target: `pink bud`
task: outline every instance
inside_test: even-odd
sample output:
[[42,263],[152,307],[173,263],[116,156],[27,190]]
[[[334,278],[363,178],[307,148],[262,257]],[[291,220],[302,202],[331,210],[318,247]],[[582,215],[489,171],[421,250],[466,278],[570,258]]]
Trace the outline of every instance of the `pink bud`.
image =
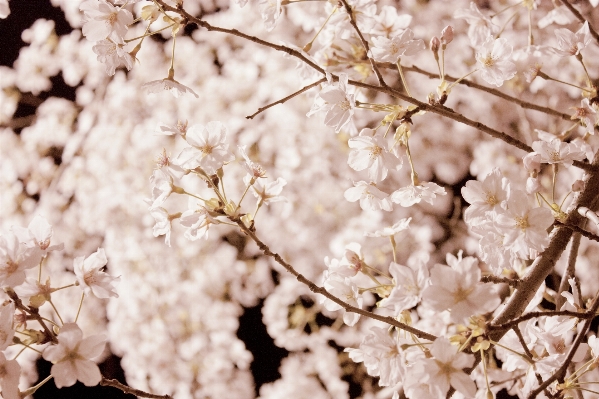
[[441,43],[445,46],[447,45],[453,40],[454,36],[454,30],[452,26],[446,26],[442,31],[441,39]]
[[430,48],[433,53],[438,53],[440,46],[441,43],[438,37],[434,36],[430,41]]

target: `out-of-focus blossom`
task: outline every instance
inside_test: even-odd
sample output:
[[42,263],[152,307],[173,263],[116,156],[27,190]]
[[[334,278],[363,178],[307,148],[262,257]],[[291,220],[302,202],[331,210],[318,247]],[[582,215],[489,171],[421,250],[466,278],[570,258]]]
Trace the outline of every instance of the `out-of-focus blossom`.
[[156,130],[156,133],[166,135],[181,135],[184,139],[187,132],[188,124],[188,120],[183,121],[185,122],[179,121],[174,125],[169,125],[159,124]]
[[380,230],[378,230],[373,233],[365,232],[364,235],[370,237],[387,237],[392,236],[400,232],[409,228],[409,224],[412,218],[405,218],[400,220],[394,224],[390,227],[386,227]]
[[454,14],[454,18],[461,18],[466,20],[469,24],[468,35],[472,46],[476,48],[483,44],[490,35],[494,35],[499,32],[500,27],[494,24],[489,17],[483,15],[474,2],[470,2],[470,9],[458,9]]
[[571,23],[575,21],[576,19],[572,13],[568,10],[566,6],[562,5],[555,8],[548,12],[544,17],[539,20],[538,25],[539,29],[543,29],[553,23],[560,25],[566,25]]
[[381,11],[374,17],[375,22],[370,32],[369,32],[371,36],[384,36],[390,38],[400,34],[408,27],[412,20],[412,16],[408,14],[398,14],[397,8],[389,5],[385,5],[381,7]]
[[140,87],[148,93],[151,94],[159,93],[163,91],[169,91],[177,98],[182,95],[188,93],[192,93],[196,98],[200,97],[192,89],[180,83],[173,78],[164,78],[166,79],[152,81],[145,83]]
[[3,399],[20,399],[21,397],[18,389],[21,372],[21,367],[17,360],[7,360],[4,352],[0,352],[0,385]]
[[8,346],[12,344],[15,331],[14,325],[15,307],[13,302],[3,305],[0,311],[0,351],[4,351]]
[[8,2],[8,0],[0,0],[0,19],[4,19],[8,17],[10,14],[10,10]]
[[[280,17],[282,9],[281,4],[281,0],[259,0],[259,5],[261,10],[261,14],[266,30],[270,32],[275,26],[279,17]],[[245,4],[241,4],[242,7]]]

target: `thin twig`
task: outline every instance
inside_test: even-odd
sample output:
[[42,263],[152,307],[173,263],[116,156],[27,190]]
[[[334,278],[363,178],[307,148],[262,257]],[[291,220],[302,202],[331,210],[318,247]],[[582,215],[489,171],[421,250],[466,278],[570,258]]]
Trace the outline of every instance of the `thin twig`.
[[140,397],[148,398],[153,399],[174,399],[169,395],[157,395],[149,393],[136,389],[130,387],[121,383],[114,379],[108,379],[103,377],[99,384],[102,386],[108,386],[116,388],[124,392],[125,393],[134,395]]
[[[564,378],[568,368],[581,343],[584,340],[593,320],[591,319],[587,319],[583,327],[579,332],[575,340],[571,346],[565,360],[560,368],[554,372],[552,376],[548,379],[536,389],[529,394],[528,399],[533,399],[535,397],[552,383],[558,379],[561,383]],[[594,299],[591,307],[587,313],[595,314],[599,308],[599,291]]]
[[[388,86],[378,86],[353,80],[348,81],[354,86],[381,92],[415,105],[424,111],[428,111],[445,117],[466,125],[473,127],[491,136],[499,139],[515,147],[528,152],[534,152],[531,147],[519,140],[507,134],[492,128],[482,123],[470,119],[448,108],[441,105],[430,105],[420,101]],[[235,29],[227,29],[214,26],[205,21],[195,17],[188,13],[183,9],[179,9],[168,5],[162,0],[153,0],[162,6],[165,10],[177,13],[186,19],[210,31],[215,31],[230,34],[273,49],[297,58],[301,60],[314,69],[324,75],[325,71],[319,66],[298,51],[286,46],[275,44],[241,32]],[[587,171],[593,170],[594,166],[578,161],[574,161],[573,165]],[[339,79],[337,75],[331,75],[335,81]]]
[[387,87],[382,75],[374,59],[370,55],[370,51],[368,43],[363,36],[363,35],[358,27],[356,22],[354,18],[353,11],[351,7],[346,0],[341,0],[349,16],[350,22],[354,29],[358,35],[362,44],[365,48],[366,54],[369,60],[373,70],[377,77],[379,84],[384,87]]
[[488,326],[488,330],[507,330],[512,329],[519,324],[524,321],[532,319],[541,317],[564,316],[575,317],[581,319],[586,319],[593,318],[597,316],[597,314],[592,314],[588,312],[578,312],[563,310],[565,311],[548,311],[530,312],[523,315],[508,322],[501,324]]
[[323,78],[311,84],[306,86],[299,90],[286,97],[274,102],[267,105],[258,109],[258,111],[251,115],[246,117],[246,119],[252,119],[259,114],[264,111],[278,104],[282,104],[294,97],[320,84],[326,81],[326,78]]
[[[571,115],[563,113],[551,108],[540,106],[536,104],[524,101],[516,97],[511,96],[496,89],[484,86],[467,79],[463,79],[458,83],[463,85],[483,91],[518,105],[523,108],[537,111],[545,113],[549,115],[555,116],[568,121],[571,121]],[[416,66],[404,67],[404,70],[418,73],[433,79],[440,78],[438,74],[426,71]],[[459,79],[446,74],[445,79],[451,82],[457,81]],[[390,69],[394,64],[388,63]]]
[[[563,5],[567,8],[577,17],[579,21],[583,23],[588,22],[581,13],[570,4],[569,1],[565,0],[560,0]],[[590,33],[594,37],[595,41],[599,44],[599,33],[594,29],[590,23],[588,25]]]
[[563,226],[575,232],[580,234],[585,237],[591,240],[599,242],[599,236],[587,231],[580,227],[570,224],[566,224],[555,220],[555,224],[559,226]]

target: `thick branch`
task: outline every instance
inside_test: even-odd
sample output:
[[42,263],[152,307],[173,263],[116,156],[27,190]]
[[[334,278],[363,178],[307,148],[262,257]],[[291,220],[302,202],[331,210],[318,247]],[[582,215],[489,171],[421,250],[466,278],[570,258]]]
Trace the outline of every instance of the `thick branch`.
[[520,281],[519,279],[515,279],[503,277],[499,277],[491,275],[487,275],[489,276],[482,276],[480,280],[482,283],[507,284],[512,287],[514,288],[518,288]]
[[572,242],[568,259],[568,263],[567,267],[562,276],[561,282],[557,292],[555,298],[556,309],[560,309],[566,300],[561,294],[568,290],[569,283],[568,280],[575,276],[575,267],[581,240],[581,234],[575,233],[573,235]]
[[591,240],[599,242],[599,236],[596,235],[587,231],[580,227],[574,225],[566,224],[556,221],[555,224],[558,225],[563,226]]

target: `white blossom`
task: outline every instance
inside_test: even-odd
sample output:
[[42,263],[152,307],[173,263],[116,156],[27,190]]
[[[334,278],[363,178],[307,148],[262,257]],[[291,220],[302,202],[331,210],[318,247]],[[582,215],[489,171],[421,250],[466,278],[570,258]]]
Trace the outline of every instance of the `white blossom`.
[[477,50],[476,57],[481,73],[481,77],[488,83],[498,87],[502,85],[504,81],[513,78],[516,73],[516,65],[510,59],[513,48],[504,38],[495,39],[490,35]]
[[77,281],[77,286],[78,284],[87,296],[91,293],[99,298],[119,297],[115,289],[114,284],[120,280],[120,277],[112,277],[102,270],[107,263],[107,259],[103,248],[98,248],[97,251],[86,258],[82,256],[74,259],[74,270]]

